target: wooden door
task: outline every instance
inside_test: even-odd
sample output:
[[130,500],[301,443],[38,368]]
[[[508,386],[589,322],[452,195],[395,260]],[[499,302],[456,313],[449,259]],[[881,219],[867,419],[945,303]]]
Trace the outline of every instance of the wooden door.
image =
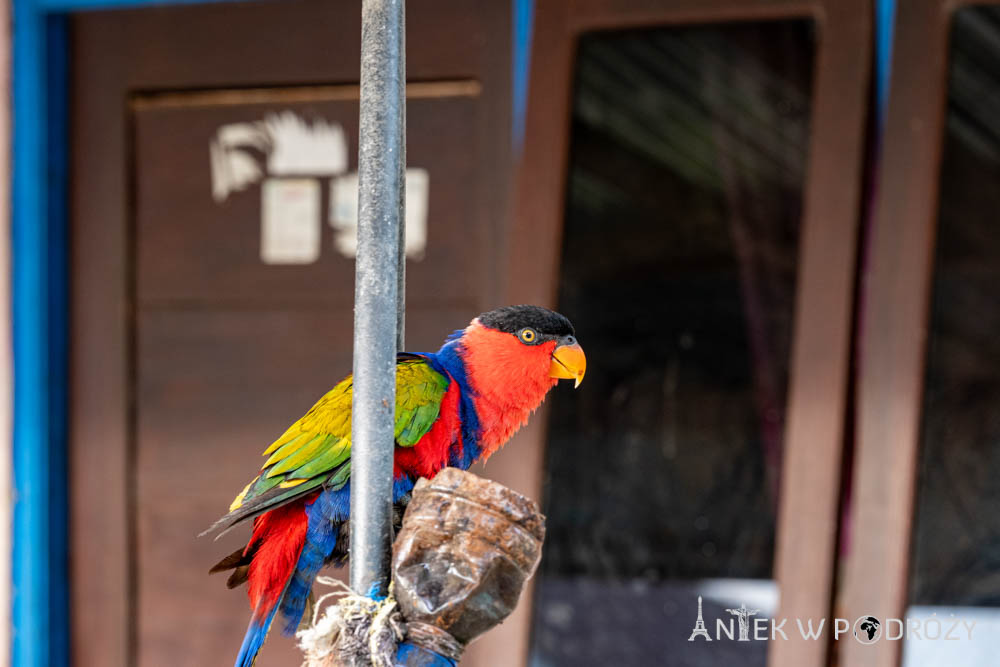
[[[1000,53],[1000,6],[995,2],[983,3],[920,0],[898,4],[884,137],[867,252],[858,335],[860,358],[856,398],[856,450],[849,513],[851,531],[838,607],[854,614],[869,614],[883,620],[882,640],[868,647],[849,641],[840,664],[855,667],[995,664],[998,643],[998,550],[1000,530],[996,509],[1000,424],[997,407],[1000,396],[1000,298],[996,287],[1000,271],[1000,238],[996,225],[1000,188],[1000,137],[996,126]],[[940,621],[948,635],[936,632]]]
[[[245,594],[206,574],[209,565],[247,539],[245,527],[216,541],[196,536],[218,516],[259,467],[262,448],[350,370],[353,314],[352,205],[356,200],[356,174],[360,13],[357,3],[312,1],[222,4],[76,15],[73,21],[73,159],[72,526],[74,661],[81,665],[228,665],[238,649],[249,615]],[[408,21],[408,180],[417,218],[408,268],[408,348],[435,350],[445,336],[496,301],[509,176],[509,9],[504,3],[410,2]],[[261,655],[261,664],[299,664],[298,651],[275,631]]]
[[[851,356],[854,274],[867,102],[872,7],[870,2],[726,0],[575,0],[538,4],[525,147],[520,173],[513,240],[535,238],[529,253],[512,257],[511,288],[517,299],[569,307],[603,354],[602,363],[592,362],[588,381],[599,391],[552,398],[550,431],[533,429],[538,447],[531,448],[535,488],[549,493],[549,534],[537,589],[532,652],[542,664],[709,664],[729,660],[749,664],[820,667],[829,660],[826,642],[800,640],[712,645],[687,643],[698,614],[698,579],[753,578],[743,601],[775,618],[827,618],[832,605]],[[706,606],[705,621],[713,632],[729,607],[740,607],[739,593],[731,604]],[[751,604],[750,589],[765,592],[766,605]]]

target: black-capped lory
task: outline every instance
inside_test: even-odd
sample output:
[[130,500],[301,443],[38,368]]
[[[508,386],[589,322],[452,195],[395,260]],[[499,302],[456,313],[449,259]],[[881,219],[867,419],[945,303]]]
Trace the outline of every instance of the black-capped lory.
[[[401,510],[418,478],[431,478],[446,465],[463,469],[494,454],[523,424],[560,379],[572,379],[577,387],[585,376],[586,360],[569,319],[542,307],[522,305],[499,308],[476,317],[466,328],[454,332],[436,353],[400,353],[397,358],[393,502]],[[246,519],[255,519],[249,543],[214,566],[212,572],[232,569],[230,588],[247,582],[252,618],[236,661],[236,667],[252,665],[277,612],[285,618],[284,632],[293,633],[301,620],[317,573],[327,563],[342,564],[346,557],[350,503],[352,378],[348,375],[266,449],[264,467],[231,504],[229,512],[212,527],[225,530]]]

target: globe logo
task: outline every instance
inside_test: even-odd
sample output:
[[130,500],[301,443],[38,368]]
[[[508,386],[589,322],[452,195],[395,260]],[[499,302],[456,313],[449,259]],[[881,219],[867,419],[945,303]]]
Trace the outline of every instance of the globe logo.
[[865,645],[873,644],[880,639],[882,632],[882,627],[880,621],[876,618],[872,616],[861,616],[856,621],[853,627],[854,635],[858,642]]

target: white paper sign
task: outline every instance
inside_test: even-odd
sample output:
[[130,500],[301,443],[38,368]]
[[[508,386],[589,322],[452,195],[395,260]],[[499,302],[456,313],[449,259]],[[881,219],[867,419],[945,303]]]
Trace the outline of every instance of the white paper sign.
[[[348,140],[341,125],[322,119],[305,120],[291,111],[267,114],[261,121],[226,124],[219,127],[209,146],[213,198],[221,204],[232,194],[261,181],[261,260],[267,264],[307,264],[317,261],[321,251],[321,189],[330,178],[330,198],[329,221],[334,231],[334,247],[343,257],[354,258],[357,251],[358,173],[345,173],[348,165]],[[427,244],[427,225],[429,194],[429,175],[427,169],[411,168],[406,170],[406,256],[412,260],[423,260]]]
[[261,260],[267,264],[308,264],[317,260],[320,252],[320,185],[318,180],[310,178],[279,179],[269,178],[262,182]]
[[[330,223],[335,232],[334,239],[335,247],[344,257],[355,258],[357,251],[358,190],[358,174],[353,172],[333,179],[331,186],[330,209]],[[429,193],[429,175],[427,169],[415,168],[408,168],[406,172],[406,186],[405,249],[407,257],[412,260],[418,261],[423,259],[427,243],[427,224]]]
[[346,172],[348,164],[348,147],[345,133],[341,125],[318,118],[309,123],[305,121],[292,112],[288,111],[278,114],[269,114],[264,121],[271,148],[267,160],[269,175],[333,175]]

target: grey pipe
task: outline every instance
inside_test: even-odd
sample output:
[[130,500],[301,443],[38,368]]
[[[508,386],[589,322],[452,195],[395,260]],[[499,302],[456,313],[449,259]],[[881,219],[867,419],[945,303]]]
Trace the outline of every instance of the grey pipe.
[[360,97],[359,186],[358,247],[356,263],[350,541],[350,585],[357,593],[385,595],[390,575],[396,351],[403,346],[404,273],[405,129],[405,9],[403,0],[364,0],[362,4],[362,31]]

